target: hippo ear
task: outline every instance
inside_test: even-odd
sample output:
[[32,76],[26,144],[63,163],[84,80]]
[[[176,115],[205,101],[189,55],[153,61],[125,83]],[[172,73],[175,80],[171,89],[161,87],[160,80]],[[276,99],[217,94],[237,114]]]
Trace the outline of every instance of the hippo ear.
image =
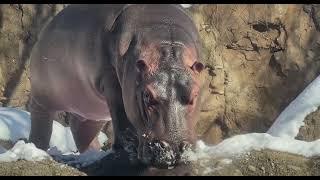
[[200,62],[196,61],[192,66],[193,67],[191,67],[193,71],[195,71],[199,73],[204,69],[204,65]]
[[136,62],[136,66],[139,72],[143,72],[147,70],[147,66],[145,61],[143,60],[139,60]]
[[129,44],[130,46],[132,36],[131,33],[127,32],[123,34],[120,40],[119,45],[119,50],[120,56],[122,56],[126,53],[129,48]]

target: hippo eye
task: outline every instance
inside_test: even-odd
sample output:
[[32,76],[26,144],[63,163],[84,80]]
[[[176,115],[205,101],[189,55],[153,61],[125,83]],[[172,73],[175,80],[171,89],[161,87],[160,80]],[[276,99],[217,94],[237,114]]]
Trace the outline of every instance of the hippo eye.
[[149,107],[153,106],[157,104],[157,101],[153,98],[152,94],[148,91],[144,91],[143,95],[143,99],[146,105]]
[[200,73],[205,67],[201,62],[195,62],[191,67],[192,70],[196,72]]

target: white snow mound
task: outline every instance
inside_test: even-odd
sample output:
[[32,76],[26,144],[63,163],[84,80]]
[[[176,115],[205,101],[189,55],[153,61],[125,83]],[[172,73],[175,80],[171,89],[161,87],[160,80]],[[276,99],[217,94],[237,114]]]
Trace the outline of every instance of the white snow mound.
[[0,155],[0,162],[8,162],[20,160],[35,161],[40,161],[46,159],[52,159],[51,156],[44,151],[35,147],[35,145],[31,143],[25,143],[25,142],[21,140],[16,143],[13,148],[1,154]]

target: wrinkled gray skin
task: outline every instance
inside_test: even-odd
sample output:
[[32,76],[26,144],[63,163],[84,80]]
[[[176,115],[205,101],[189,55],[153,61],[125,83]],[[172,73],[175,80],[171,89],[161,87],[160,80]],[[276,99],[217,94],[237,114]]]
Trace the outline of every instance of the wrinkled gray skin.
[[[32,121],[30,139],[38,148],[47,149],[52,131],[52,114],[62,111],[69,112],[72,117],[70,121],[72,131],[77,147],[81,153],[91,148],[100,148],[96,136],[102,127],[111,117],[114,131],[114,150],[122,148],[128,151],[132,159],[138,159],[145,164],[161,168],[175,165],[179,161],[179,156],[189,145],[194,143],[196,139],[194,128],[199,110],[199,74],[203,68],[199,58],[199,39],[196,27],[180,6],[176,5],[98,5],[70,5],[58,14],[47,26],[42,32],[31,56],[31,95],[30,108]],[[187,51],[192,53],[185,56]]]

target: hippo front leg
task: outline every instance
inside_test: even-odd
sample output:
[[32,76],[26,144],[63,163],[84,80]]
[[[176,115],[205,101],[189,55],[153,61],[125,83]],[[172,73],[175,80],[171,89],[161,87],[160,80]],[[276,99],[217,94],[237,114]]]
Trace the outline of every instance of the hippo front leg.
[[133,133],[133,127],[129,120],[128,119],[125,110],[122,97],[122,90],[115,73],[114,70],[110,70],[107,75],[104,76],[103,87],[104,94],[106,98],[109,107],[112,120],[113,132],[114,136],[112,148],[115,150],[120,149],[125,149],[132,144],[132,142],[128,142],[131,138],[134,139],[134,137],[125,137],[128,133],[127,134],[128,130]]
[[112,92],[108,98],[108,102],[110,109],[110,113],[112,118],[113,132],[113,141],[112,148],[116,153],[118,152],[125,151],[127,155],[127,157],[121,157],[125,159],[128,158],[129,161],[133,164],[139,163],[138,162],[137,150],[138,144],[138,139],[135,131],[132,125],[127,118],[126,112],[125,111],[121,94],[121,90],[116,90]]
[[130,127],[129,122],[127,119],[127,117],[122,103],[122,99],[115,100],[115,99],[110,102],[111,106],[110,107],[110,111],[112,119],[113,131],[114,137],[113,146],[112,146],[115,150],[119,148],[124,148],[126,144],[125,144],[123,135],[126,130]]
[[52,132],[53,119],[52,119],[55,112],[53,112],[49,110],[44,106],[40,104],[33,98],[31,98],[29,106],[31,115],[31,129],[29,137],[29,141],[35,144],[35,146],[41,149],[46,150],[49,148],[49,144]]

